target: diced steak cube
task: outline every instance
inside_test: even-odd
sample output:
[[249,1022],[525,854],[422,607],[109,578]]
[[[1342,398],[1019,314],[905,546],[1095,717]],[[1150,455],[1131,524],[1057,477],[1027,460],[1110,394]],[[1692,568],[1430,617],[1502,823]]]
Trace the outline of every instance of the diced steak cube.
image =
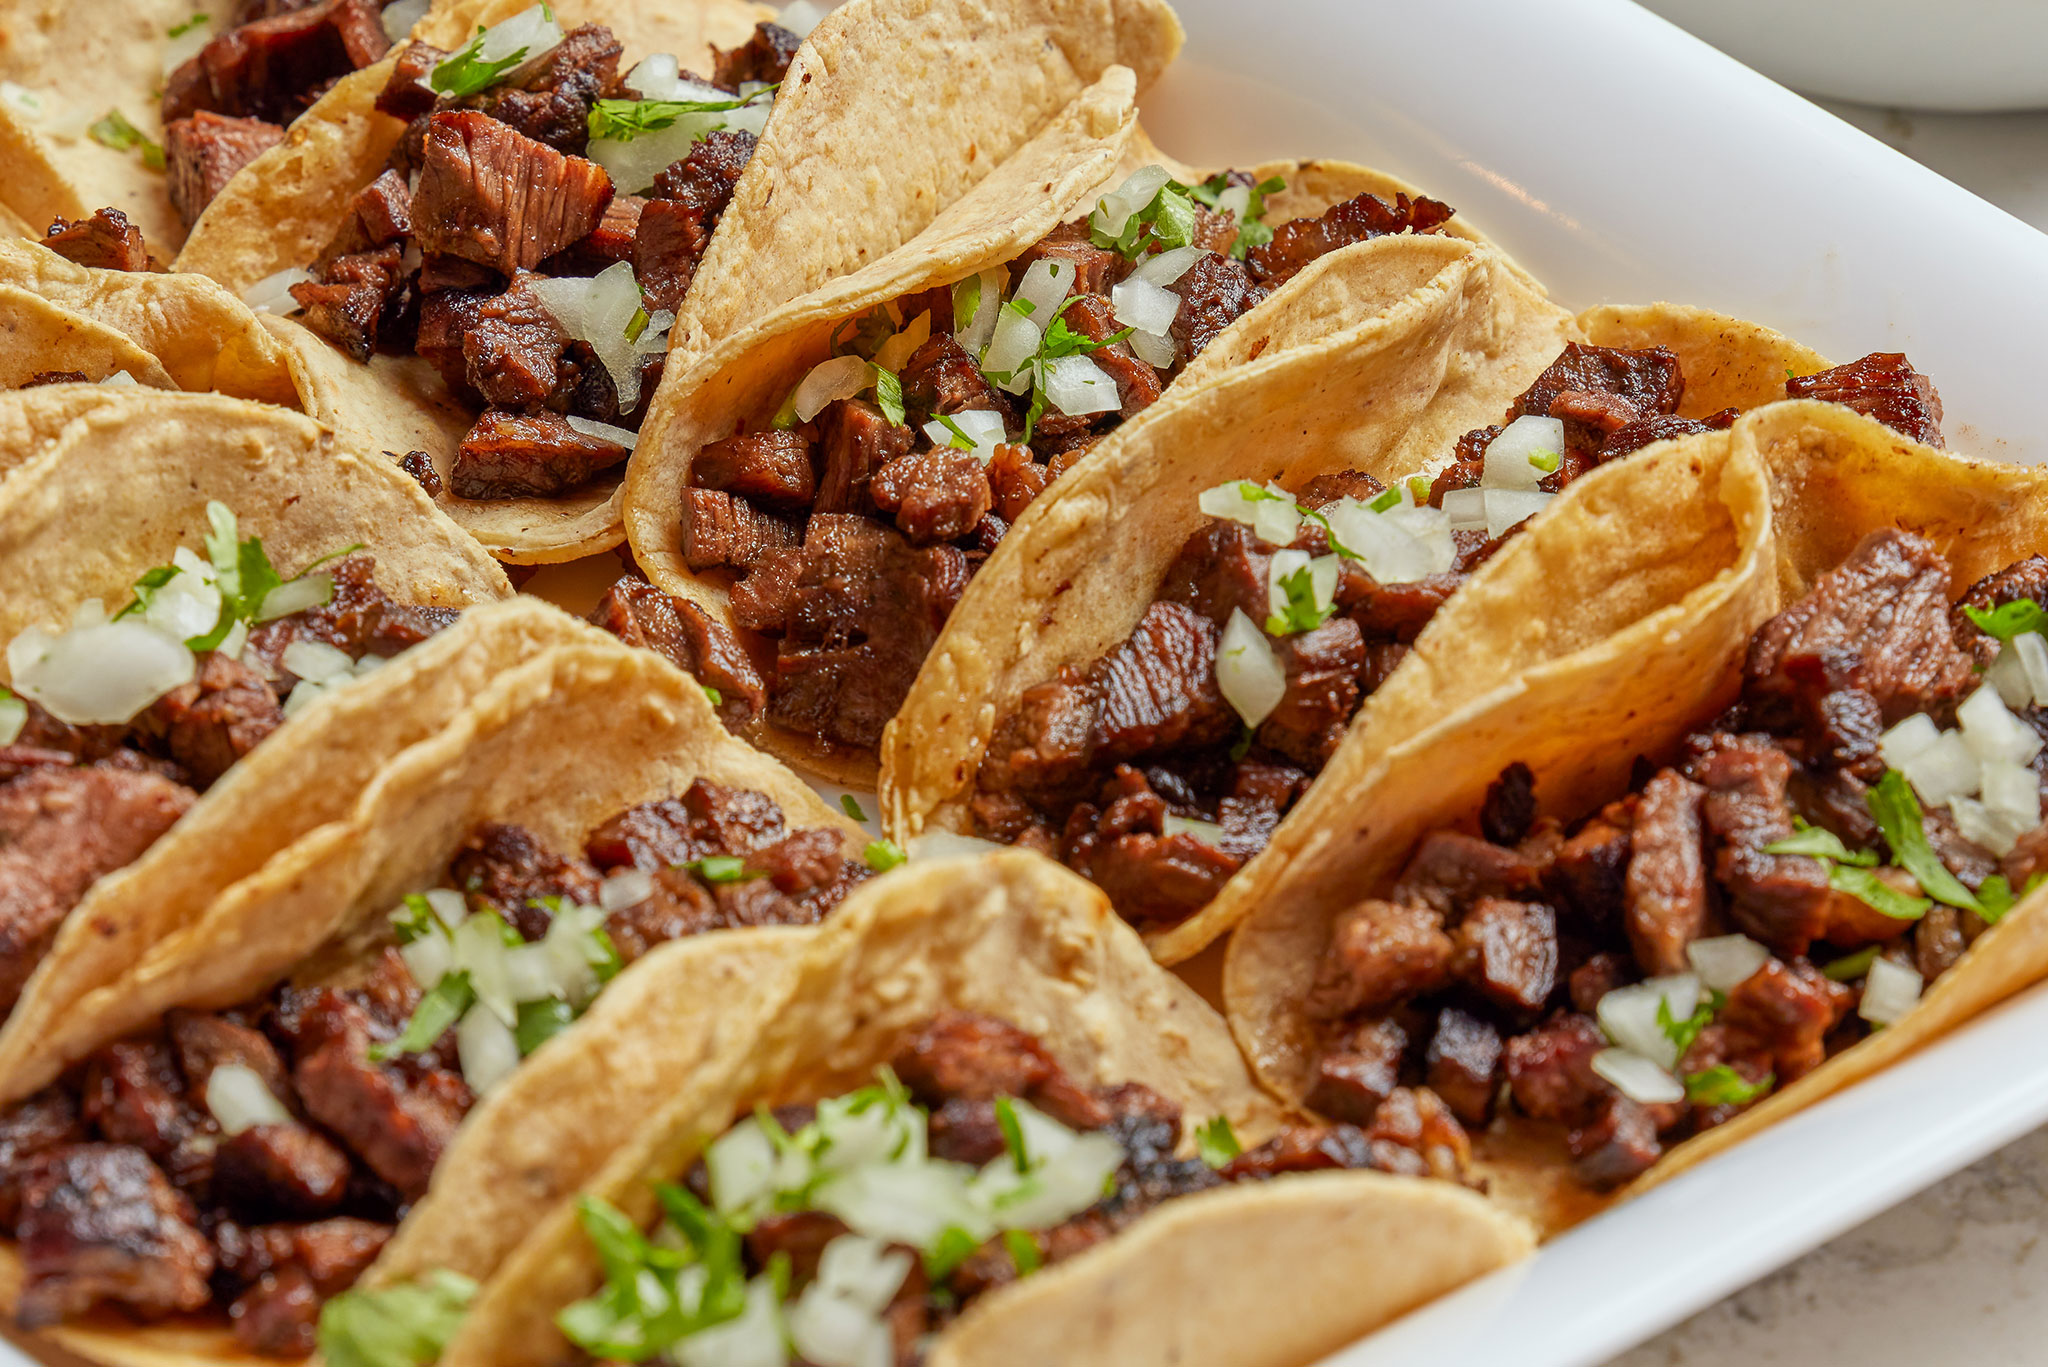
[[483,413],[460,444],[449,478],[450,491],[458,498],[481,500],[557,496],[579,487],[627,459],[627,448],[607,438],[578,431],[562,417],[551,413],[522,415],[493,410]]
[[897,457],[875,472],[870,492],[877,510],[889,514],[913,545],[954,540],[969,534],[990,510],[994,497],[985,471],[973,455],[946,447]]
[[691,482],[702,488],[725,491],[772,509],[791,512],[807,510],[816,495],[816,475],[811,461],[810,442],[799,432],[771,429],[763,432],[741,433],[707,444],[692,460]]
[[54,220],[41,242],[43,246],[72,262],[86,267],[129,272],[156,272],[164,269],[151,257],[140,228],[131,223],[120,210],[103,207],[88,217],[72,222],[60,217]]
[[797,546],[803,538],[796,524],[756,508],[749,500],[711,489],[685,489],[682,531],[683,558],[692,570],[728,566],[748,570],[761,563],[772,552]]
[[1317,217],[1290,220],[1275,227],[1272,240],[1246,253],[1252,272],[1262,284],[1273,285],[1285,281],[1323,255],[1347,245],[1401,232],[1430,233],[1449,220],[1455,212],[1450,206],[1425,197],[1411,198],[1397,193],[1393,205],[1366,193],[1332,207]]
[[609,589],[591,614],[591,620],[628,644],[653,649],[719,693],[718,712],[729,728],[740,728],[760,712],[766,701],[765,683],[733,631],[694,602],[670,596],[644,581],[626,578]]
[[1432,910],[1388,901],[1367,900],[1341,914],[1332,928],[1330,945],[1320,968],[1312,999],[1315,1014],[1329,1017],[1383,1011],[1440,988],[1449,981],[1454,944],[1442,927],[1442,917]]
[[530,268],[598,229],[614,191],[608,174],[597,164],[563,153],[527,137],[477,111],[454,111],[432,115],[413,211],[421,250],[460,257],[508,274]]
[[1689,971],[1685,948],[1703,932],[1710,906],[1706,877],[1702,809],[1705,790],[1669,768],[1656,775],[1645,788],[1635,819],[1625,885],[1625,925],[1636,959],[1652,977]]
[[118,1304],[146,1319],[200,1309],[209,1303],[214,1257],[208,1241],[194,1226],[194,1209],[141,1150],[118,1144],[76,1144],[49,1151],[34,1161],[22,1184],[21,1210],[15,1232],[20,1247],[22,1282],[15,1316],[22,1328],[39,1328],[73,1318],[104,1302]]
[[1493,1002],[1510,1010],[1528,1012],[1540,1009],[1559,984],[1559,956],[1555,910],[1545,904],[1488,897],[1477,900],[1454,932],[1460,973]]
[[1872,418],[1916,442],[1938,448],[1945,446],[1942,431],[1943,407],[1931,380],[1914,370],[1907,358],[1901,353],[1873,353],[1853,362],[1808,376],[1787,378],[1786,391],[1789,398],[1808,398],[1841,404]]
[[1317,1057],[1315,1082],[1303,1102],[1310,1110],[1338,1121],[1362,1125],[1371,1123],[1375,1113],[1399,1085],[1403,1057],[1409,1042],[1405,1031],[1392,1019],[1370,1021],[1345,1032]]

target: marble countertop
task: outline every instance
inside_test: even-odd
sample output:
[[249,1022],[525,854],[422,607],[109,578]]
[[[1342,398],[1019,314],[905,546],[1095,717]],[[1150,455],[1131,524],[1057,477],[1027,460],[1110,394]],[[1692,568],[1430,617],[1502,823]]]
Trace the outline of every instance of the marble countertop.
[[[2048,1223],[2048,1130],[2043,1128],[1610,1363],[1608,1367],[1763,1367],[1853,1364],[1857,1367],[1923,1367],[1927,1364],[1967,1364],[1971,1367],[2032,1367],[2048,1358],[2048,1277],[2034,1260]],[[1928,115],[1829,103],[1831,111],[2040,229],[2048,230],[2048,113],[2004,115]]]

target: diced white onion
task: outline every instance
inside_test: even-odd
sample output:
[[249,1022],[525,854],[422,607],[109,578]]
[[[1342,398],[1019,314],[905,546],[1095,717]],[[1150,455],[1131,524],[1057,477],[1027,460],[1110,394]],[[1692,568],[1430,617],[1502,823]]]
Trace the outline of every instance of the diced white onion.
[[1919,1001],[1923,984],[1922,974],[1881,957],[1874,960],[1865,979],[1862,997],[1858,1009],[1859,1016],[1875,1024],[1890,1025],[1903,1018]]
[[118,370],[101,379],[98,383],[103,386],[112,387],[139,387],[140,382],[131,374],[124,370]]
[[1163,336],[1168,333],[1178,313],[1181,301],[1179,296],[1161,286],[1137,279],[1128,279],[1112,287],[1113,316],[1117,322],[1136,328],[1141,332]]
[[514,947],[508,947],[505,956],[508,989],[514,1000],[521,1003],[544,1000],[555,995],[552,959],[544,945],[536,942]]
[[998,1158],[984,1170],[983,1180],[993,1179],[1000,1189],[991,1202],[991,1215],[1000,1228],[1034,1230],[1059,1224],[1100,1201],[1106,1183],[1127,1157],[1115,1139],[1099,1130],[1076,1135],[1070,1147],[1033,1168],[1029,1174],[1017,1174],[1013,1163]]
[[1686,1089],[1667,1070],[1648,1058],[1622,1048],[1608,1048],[1596,1053],[1591,1062],[1592,1070],[1631,1100],[1644,1104],[1654,1104],[1683,1101]]
[[1042,328],[1048,325],[1052,313],[1072,290],[1075,280],[1075,267],[1071,261],[1049,257],[1037,260],[1027,268],[1012,297],[1012,302],[1024,306],[1027,317]]
[[[640,194],[652,187],[657,177],[671,164],[688,156],[695,144],[716,131],[731,126],[747,109],[683,113],[667,126],[642,132],[629,140],[591,138],[585,155],[608,171],[618,194]],[[662,98],[730,100],[730,93],[720,91],[709,97],[686,93]],[[766,101],[759,107],[766,112]]]
[[982,362],[982,371],[1005,392],[1019,394],[1026,392],[1034,381],[1033,371],[1027,364],[1035,356],[1042,339],[1043,331],[1039,324],[1011,309],[1005,308],[1000,311]]
[[272,620],[325,604],[331,600],[333,589],[333,577],[323,572],[315,572],[279,585],[268,592],[263,599],[256,617],[259,622]]
[[630,452],[637,447],[638,434],[629,429],[570,414],[564,419],[572,429],[587,436],[622,446]]
[[1440,505],[1452,530],[1480,530],[1488,527],[1487,491],[1478,487],[1447,491]]
[[399,947],[398,952],[415,982],[426,989],[438,983],[452,966],[453,960],[452,944],[444,934],[428,932]]
[[811,0],[794,0],[779,11],[774,22],[779,26],[801,38],[807,36],[833,6],[816,4]]
[[[2040,782],[2033,770],[2026,764],[2002,760],[1986,762],[1982,767],[1981,800],[1988,809],[2018,824],[2018,834],[2030,830],[2041,822]],[[2010,850],[1993,851],[2002,855]]]
[[1727,992],[1754,974],[1771,958],[1770,951],[1758,942],[1738,933],[1692,941],[1687,947],[1688,960],[1704,986],[1715,991]]
[[559,994],[573,1006],[580,1008],[594,998],[602,985],[596,975],[593,953],[600,949],[591,932],[602,925],[603,910],[570,907],[555,916],[541,942],[549,963],[552,980]]
[[8,662],[15,692],[45,708],[59,720],[76,725],[127,723],[169,691],[190,681],[196,673],[196,658],[186,646],[132,617],[114,621],[89,621],[56,635],[34,626],[22,632],[8,646]]
[[[989,410],[966,410],[947,417],[972,444],[971,453],[985,466],[992,460],[998,447],[1007,440],[1006,422],[1002,414]],[[943,422],[936,418],[923,425],[923,430],[936,447],[944,448],[953,445],[956,433]]]
[[649,56],[633,67],[622,80],[626,88],[646,100],[671,101],[721,102],[731,100],[731,93],[703,82],[683,78],[678,57],[669,53],[658,53]]
[[1909,764],[1932,749],[1940,740],[1942,731],[1931,718],[1923,713],[1914,713],[1883,733],[1880,739],[1880,754],[1888,767],[1904,772]]
[[627,868],[607,878],[600,887],[599,900],[602,909],[610,913],[638,905],[654,894],[655,883],[651,873],[635,868]]
[[222,596],[209,575],[189,570],[182,570],[153,592],[141,618],[145,623],[169,638],[181,641],[208,634],[218,622]]
[[331,645],[311,640],[295,640],[285,648],[280,658],[283,668],[300,678],[322,683],[352,675],[355,663],[346,653]]
[[1603,1031],[1616,1046],[1641,1056],[1663,1070],[1677,1066],[1678,1049],[1658,1021],[1660,1003],[1674,1022],[1689,1019],[1699,1005],[1701,981],[1697,974],[1687,973],[1662,977],[1615,989],[1603,995],[1596,1008],[1596,1017]]
[[860,356],[850,354],[829,359],[815,366],[798,385],[794,398],[794,411],[798,420],[809,422],[834,401],[856,397],[874,382],[872,366]]
[[284,315],[296,311],[301,307],[289,292],[293,285],[312,282],[311,271],[295,265],[265,277],[251,284],[241,292],[240,298],[254,313]]
[[457,1053],[464,1078],[474,1093],[485,1094],[518,1066],[520,1055],[515,1035],[509,1025],[480,1000],[466,1012],[457,1028]]
[[1268,614],[1281,615],[1286,612],[1288,598],[1283,581],[1309,565],[1310,557],[1305,550],[1283,549],[1274,554],[1268,563]]
[[1148,255],[1133,269],[1127,279],[1139,281],[1163,287],[1174,284],[1201,258],[1210,254],[1206,249],[1190,245]]
[[1252,187],[1247,185],[1232,185],[1218,195],[1216,209],[1229,214],[1241,225],[1249,211]]
[[211,19],[195,14],[190,28],[175,36],[168,36],[164,46],[161,69],[164,76],[169,76],[202,50],[212,38]]
[[833,1295],[815,1283],[804,1291],[789,1311],[788,1324],[791,1341],[801,1359],[818,1367],[889,1367],[894,1362],[893,1339],[889,1326],[875,1313]]
[[1958,707],[1957,717],[1964,742],[1986,764],[1998,761],[2025,765],[2041,752],[2043,742],[2037,732],[2007,709],[1996,688],[1979,687]]
[[1486,489],[1481,491],[1484,496],[1487,532],[1490,538],[1499,538],[1528,518],[1539,512],[1555,495],[1541,491]]
[[1051,406],[1070,416],[1082,416],[1119,410],[1122,402],[1115,380],[1090,357],[1077,355],[1057,358],[1044,362],[1039,382]]
[[757,1121],[750,1117],[735,1125],[711,1144],[704,1154],[713,1206],[722,1214],[731,1215],[746,1209],[770,1194],[777,1156],[774,1145]]
[[488,29],[483,35],[474,56],[481,63],[493,63],[514,59],[522,63],[531,61],[550,51],[563,40],[564,30],[552,17],[548,5],[535,5]]
[[1163,818],[1163,832],[1165,836],[1186,835],[1204,844],[1218,848],[1224,847],[1226,836],[1223,826],[1214,822],[1185,818],[1169,814]]
[[1902,771],[1927,805],[1947,806],[1955,797],[1973,795],[1978,789],[1981,777],[1981,763],[1971,751],[1958,731],[1943,731],[1933,745],[1901,766]]
[[455,964],[468,973],[480,1006],[494,1014],[508,1028],[517,1020],[516,1000],[512,994],[507,959],[507,947],[491,917],[472,917],[455,930],[453,935]]
[[565,334],[589,343],[613,380],[620,413],[631,413],[640,400],[640,357],[665,349],[665,329],[657,329],[651,318],[636,340],[627,336],[643,306],[631,263],[621,260],[590,278],[560,277],[534,280],[531,288]]
[[983,1236],[994,1230],[991,1219],[970,1195],[968,1184],[975,1170],[957,1163],[931,1162],[915,1165],[879,1164],[864,1166],[830,1178],[816,1193],[817,1208],[838,1216],[856,1231],[887,1242],[928,1249],[946,1229],[956,1225]]
[[32,122],[40,119],[44,111],[43,101],[40,95],[12,81],[0,81],[0,103],[4,103],[19,116]]
[[394,44],[405,41],[411,31],[428,12],[430,0],[396,0],[382,11],[382,25],[387,36]]
[[1402,502],[1376,513],[1370,505],[1349,497],[1335,500],[1321,510],[1333,536],[1347,550],[1353,552],[1373,578],[1383,584],[1411,582],[1452,569],[1457,558],[1451,518],[1444,510],[1408,503],[1405,494]]
[[450,888],[436,888],[427,891],[424,896],[430,908],[446,928],[451,932],[468,919],[469,911],[467,900],[461,892]]
[[2035,705],[2048,707],[2048,641],[2039,632],[2026,632],[2015,636],[2007,645],[2002,654],[2014,654],[2019,658],[2031,690],[2031,700]]
[[889,1305],[911,1268],[910,1255],[864,1236],[850,1234],[837,1237],[825,1246],[818,1265],[816,1284],[838,1297],[877,1314]]
[[929,339],[931,332],[931,314],[928,310],[921,313],[883,343],[874,354],[874,365],[880,369],[898,373],[913,353]]
[[1248,727],[1257,727],[1278,705],[1286,691],[1286,674],[1263,631],[1239,609],[1234,609],[1219,644],[1216,667],[1219,690]]
[[995,332],[1008,280],[1008,268],[1000,265],[983,270],[977,277],[976,303],[970,318],[955,318],[955,339],[973,356],[980,357],[989,345]]
[[680,1342],[671,1351],[679,1367],[789,1367],[783,1319],[775,1284],[765,1272],[748,1283],[744,1311],[739,1317],[700,1330]]
[[1525,415],[1508,424],[1485,448],[1482,487],[1503,490],[1534,490],[1547,473],[1531,463],[1531,458],[1541,452],[1560,457],[1566,446],[1562,419]]
[[208,1076],[205,1091],[206,1106],[224,1133],[232,1137],[256,1126],[285,1123],[292,1119],[290,1113],[269,1089],[260,1075],[246,1064],[222,1063],[214,1067]]
[[1134,354],[1157,369],[1169,369],[1176,363],[1178,355],[1176,342],[1170,335],[1136,331],[1126,339]]
[[1111,237],[1120,236],[1132,215],[1145,208],[1172,177],[1163,166],[1152,164],[1136,170],[1114,190],[1102,196],[1090,217],[1090,225]]
[[[1300,508],[1286,491],[1273,484],[1260,486],[1249,481],[1233,481],[1204,491],[1198,498],[1198,508],[1207,515],[1240,522],[1251,527],[1261,540],[1276,546],[1285,546],[1294,540],[1303,519]],[[1260,492],[1275,495],[1269,498],[1255,496]]]

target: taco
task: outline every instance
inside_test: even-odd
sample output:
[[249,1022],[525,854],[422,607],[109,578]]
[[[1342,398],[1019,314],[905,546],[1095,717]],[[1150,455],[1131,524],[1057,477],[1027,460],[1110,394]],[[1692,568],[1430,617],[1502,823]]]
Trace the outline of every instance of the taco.
[[1440,236],[1445,253],[1470,250],[1473,237],[1448,207],[1380,174],[1336,163],[1278,163],[1204,176],[1154,160],[1126,174],[1111,169],[1152,152],[1123,103],[1128,94],[1105,81],[1090,98],[899,250],[775,312],[663,384],[627,478],[625,520],[636,560],[660,586],[729,616],[764,665],[771,701],[754,738],[797,766],[858,787],[874,782],[877,746],[963,585],[1037,495],[1126,420],[1256,358],[1315,349],[1420,280],[1396,269],[1376,278],[1377,255],[1319,272],[1320,260],[1349,245],[1395,234]]
[[[1528,1249],[1528,1231],[1455,1182],[1419,1175],[1456,1169],[1457,1153],[1435,1143],[1433,1104],[1390,1105],[1376,1128],[1292,1125],[1252,1083],[1213,1009],[1148,958],[1141,943],[1085,882],[1027,854],[918,863],[862,890],[794,956],[777,989],[699,1013],[704,1062],[577,1201],[560,1205],[485,1286],[438,1360],[449,1365],[633,1360],[786,1362],[1159,1361],[1303,1362]],[[360,1292],[334,1304],[323,1330],[331,1361],[391,1330],[437,1279],[435,1262],[415,1257],[381,1267]],[[715,947],[741,953],[745,935]]]
[[334,82],[378,61],[426,10],[425,0],[324,0],[308,5],[280,5],[258,0],[145,0],[111,9],[41,0],[11,0],[0,8],[0,140],[1,200],[40,237],[46,224],[58,235],[96,208],[98,246],[134,252],[135,268],[152,269],[144,238],[169,260],[205,204],[241,167],[284,138],[288,126]]
[[[1939,439],[1939,399],[1901,356],[1880,356],[1802,376],[1777,362],[1827,363],[1764,328],[1672,306],[1596,310],[1574,326],[1496,263],[1468,254],[1416,294],[1371,320],[1372,340],[1264,359],[1130,425],[1025,516],[961,600],[884,745],[883,818],[898,840],[934,827],[1047,850],[1100,883],[1168,963],[1190,957],[1243,918],[1290,863],[1320,860],[1360,774],[1415,722],[1380,695],[1427,696],[1423,716],[1441,716],[1511,675],[1511,656],[1478,653],[1453,672],[1405,662],[1440,606],[1529,519],[1589,470],[1672,436],[1727,427],[1742,408],[1801,393],[1864,405],[1913,435]],[[1694,586],[1688,575],[1658,571],[1645,531],[1666,516],[1646,509],[1630,565],[1640,572],[1531,646],[1537,659],[1577,649]],[[1396,240],[1354,250],[1421,254],[1426,244]]]
[[[439,728],[382,765],[325,824],[215,900],[187,934],[166,940],[5,1074],[8,1134],[27,1137],[6,1180],[17,1238],[10,1298],[19,1323],[101,1361],[143,1361],[162,1351],[200,1361],[305,1355],[322,1300],[349,1285],[385,1246],[430,1249],[437,1265],[482,1277],[546,1208],[572,1192],[705,1053],[704,1003],[739,999],[774,976],[760,949],[820,918],[869,873],[855,829],[775,763],[724,733],[699,685],[663,660],[559,619],[559,640],[493,677]],[[735,926],[757,927],[746,952],[706,960],[686,938]]]
[[[1330,810],[1319,856],[1280,867],[1230,944],[1224,981],[1234,1030],[1261,1079],[1280,1095],[1330,1117],[1369,1114],[1377,1077],[1422,1076],[1474,1131],[1476,1163],[1495,1197],[1550,1232],[1684,1168],[1895,1059],[2048,972],[2038,881],[2048,846],[2035,770],[2048,538],[2039,472],[1954,458],[1835,405],[1773,403],[1720,432],[1686,437],[1595,475],[1498,554],[1416,644],[1416,659],[1439,674],[1503,646],[1523,669],[1443,715],[1415,688],[1390,701],[1416,718]],[[1665,516],[1641,554],[1692,587],[1606,637],[1542,660],[1524,646],[1587,616],[1585,599],[1632,575],[1616,524],[1655,508]]]
[[[345,435],[374,440],[396,409],[436,472],[442,504],[501,558],[525,564],[565,560],[618,544],[617,483],[671,343],[701,342],[896,247],[1038,132],[1078,92],[1119,62],[1148,84],[1178,47],[1179,26],[1159,0],[1035,0],[1028,4],[865,0],[823,17],[806,39],[728,1],[701,8],[484,6],[476,35],[432,15],[410,45],[342,84],[211,206],[178,261],[274,312],[298,311],[305,330],[295,349],[327,349],[370,381],[307,398],[307,410]],[[946,57],[913,76],[902,64],[911,47]],[[924,81],[947,98],[906,98]]]

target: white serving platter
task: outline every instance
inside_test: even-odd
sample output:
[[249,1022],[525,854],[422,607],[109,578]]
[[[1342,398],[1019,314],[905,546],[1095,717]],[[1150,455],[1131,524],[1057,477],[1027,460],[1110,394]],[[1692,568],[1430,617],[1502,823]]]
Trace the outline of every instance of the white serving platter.
[[[1941,389],[1952,448],[2027,463],[2048,460],[2048,388],[2032,379],[2032,323],[2048,306],[2048,238],[1625,0],[1447,0],[1423,5],[1375,0],[1176,0],[1188,30],[1188,52],[1145,103],[1147,129],[1168,152],[1200,166],[1292,156],[1344,157],[1394,172],[1448,202],[1517,257],[1568,307],[1671,299],[1765,322],[1842,361],[1876,350],[1903,350]],[[1328,1360],[1343,1367],[1443,1367],[1447,1364],[1592,1367],[2048,1120],[2048,1070],[2022,1067],[2048,1023],[2048,986],[2026,994],[1885,1073],[1547,1245],[1530,1261],[1479,1282]]]

